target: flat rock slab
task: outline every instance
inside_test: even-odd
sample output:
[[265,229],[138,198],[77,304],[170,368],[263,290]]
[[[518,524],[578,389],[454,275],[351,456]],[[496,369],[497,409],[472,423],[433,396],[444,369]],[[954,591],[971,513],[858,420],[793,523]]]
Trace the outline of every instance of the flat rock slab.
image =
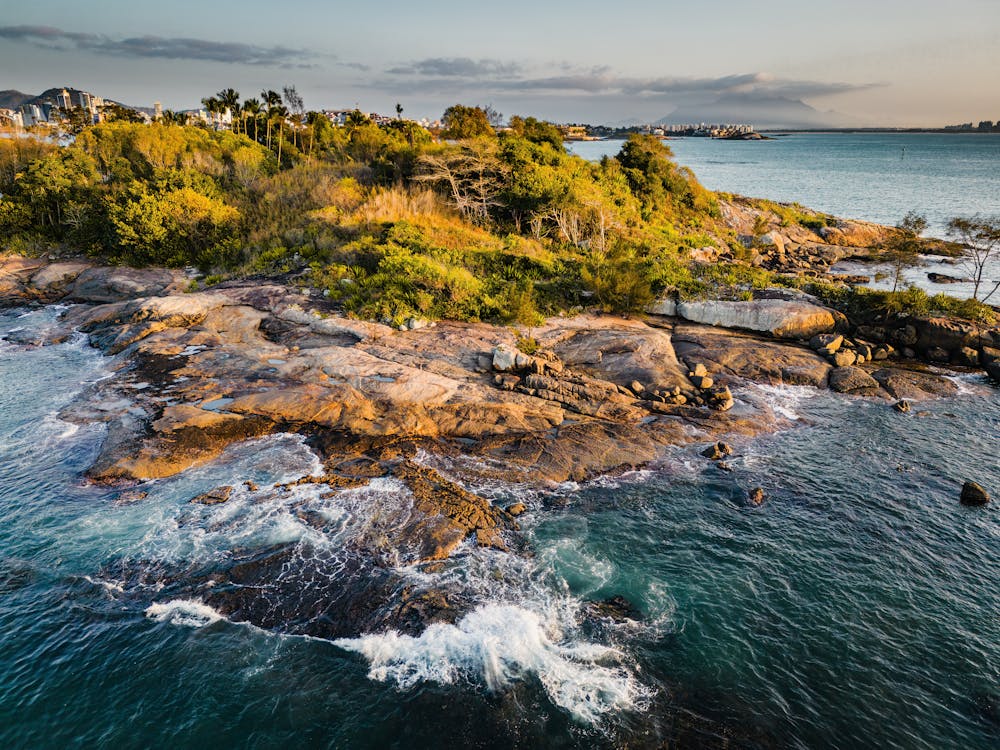
[[837,315],[830,309],[806,302],[768,299],[745,301],[732,301],[712,300],[677,303],[676,315],[690,321],[718,327],[763,332],[782,339],[807,339],[817,334],[834,331],[837,323]]

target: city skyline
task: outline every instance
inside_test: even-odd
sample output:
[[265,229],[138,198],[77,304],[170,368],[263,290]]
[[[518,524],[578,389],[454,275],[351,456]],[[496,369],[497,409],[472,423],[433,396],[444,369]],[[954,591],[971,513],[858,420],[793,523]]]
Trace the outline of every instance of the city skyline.
[[0,66],[7,73],[0,86],[37,94],[49,87],[69,85],[133,105],[187,109],[221,88],[231,86],[252,97],[263,89],[295,84],[310,108],[360,107],[372,111],[391,111],[399,101],[409,117],[437,117],[450,103],[490,104],[505,114],[531,114],[559,121],[616,122],[625,120],[654,121],[672,114],[730,119],[740,111],[764,114],[740,119],[759,122],[766,115],[851,126],[934,126],[1000,117],[1000,54],[1000,5],[986,0],[958,0],[946,9],[934,3],[889,0],[875,7],[852,0],[837,4],[835,14],[783,0],[768,0],[750,8],[725,0],[700,9],[677,3],[635,3],[619,14],[588,0],[535,7],[518,0],[489,10],[451,2],[417,7],[389,0],[376,10],[304,0],[295,7],[278,7],[251,0],[239,4],[224,2],[207,7],[183,0],[163,8],[111,0],[94,11],[63,0],[44,0],[34,5],[0,10]]

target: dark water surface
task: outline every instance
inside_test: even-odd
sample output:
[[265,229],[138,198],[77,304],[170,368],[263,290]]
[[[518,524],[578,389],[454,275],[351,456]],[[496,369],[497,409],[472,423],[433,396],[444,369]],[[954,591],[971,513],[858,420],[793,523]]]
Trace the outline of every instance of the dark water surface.
[[[532,509],[524,524],[532,556],[470,550],[434,575],[474,603],[458,624],[433,626],[418,638],[377,633],[332,643],[229,622],[158,575],[161,566],[222,566],[234,551],[293,543],[335,576],[351,531],[401,489],[388,481],[326,500],[302,496],[332,520],[335,531],[321,539],[282,502],[259,503],[237,493],[226,505],[191,508],[189,497],[221,483],[277,481],[315,469],[315,459],[296,437],[276,437],[234,451],[213,465],[148,486],[149,497],[135,503],[80,480],[101,438],[101,427],[76,427],[59,420],[58,412],[86,384],[106,375],[103,359],[79,342],[41,348],[0,344],[0,743],[7,747],[336,747],[367,748],[656,746],[656,737],[680,738],[679,746],[701,746],[722,735],[737,747],[996,748],[1000,738],[1000,509],[960,507],[960,482],[971,477],[1000,494],[1000,391],[976,376],[962,376],[960,396],[924,405],[925,414],[898,415],[884,404],[788,387],[755,391],[798,421],[793,430],[737,444],[732,474],[723,473],[690,449],[673,453],[656,469],[584,487],[565,486],[552,496],[525,495]],[[582,618],[583,601],[625,595],[644,615],[640,623],[615,624]],[[53,311],[0,315],[0,333],[47,326]],[[124,560],[150,574],[142,586],[115,575]],[[747,507],[744,491],[758,485],[769,495],[762,508]]]

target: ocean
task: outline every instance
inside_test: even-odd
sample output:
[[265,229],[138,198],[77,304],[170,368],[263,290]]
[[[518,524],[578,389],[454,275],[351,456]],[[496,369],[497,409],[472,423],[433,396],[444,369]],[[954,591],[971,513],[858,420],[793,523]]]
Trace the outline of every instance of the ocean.
[[[365,525],[400,487],[390,480],[326,497],[305,486],[281,500],[263,504],[239,490],[222,506],[193,506],[187,499],[221,484],[275,484],[319,469],[317,459],[296,436],[273,436],[232,449],[216,462],[151,485],[142,500],[81,480],[103,436],[103,425],[79,426],[60,420],[60,411],[88,386],[109,375],[109,363],[81,337],[49,347],[25,345],[54,324],[57,308],[0,312],[0,370],[0,743],[10,748],[439,748],[535,748],[690,747],[807,748],[996,748],[1000,743],[1000,521],[996,504],[968,509],[957,502],[963,480],[971,479],[1000,494],[1000,391],[979,374],[954,375],[959,394],[897,414],[883,404],[799,387],[756,387],[736,396],[765,401],[795,425],[777,434],[735,441],[730,474],[698,455],[699,446],[672,450],[646,471],[541,493],[513,485],[475,488],[488,497],[525,499],[531,508],[522,523],[528,554],[514,555],[469,547],[436,572],[402,569],[402,575],[428,578],[470,603],[469,613],[453,625],[436,625],[416,636],[363,632],[335,642],[230,622],[179,584],[177,571],[222,569],[240,555],[291,545],[300,552],[287,580],[301,588],[316,585],[316,570],[337,575],[356,528]],[[583,617],[588,602],[623,595],[639,612],[634,619],[617,623]],[[859,191],[850,212],[797,196],[801,203],[862,218],[879,218]],[[777,143],[697,142],[691,148],[768,149]],[[330,521],[323,534],[302,519],[302,503]],[[760,486],[768,497],[760,508],[744,503],[746,490]],[[777,185],[776,165],[760,171]],[[749,184],[731,191],[767,195]]]
[[[865,220],[894,226],[911,210],[928,219],[927,236],[945,238],[947,221],[954,217],[1000,217],[1000,134],[880,133],[795,133],[775,136],[767,141],[736,141],[701,138],[678,138],[667,141],[678,163],[690,168],[708,189],[805,206],[840,217]],[[961,263],[925,256],[923,265],[904,272],[904,280],[931,293],[943,293],[962,298],[972,297],[971,283],[931,283],[928,272],[963,278],[971,275]],[[570,142],[570,151],[593,161],[619,152],[623,140]],[[892,280],[876,281],[873,276],[889,268],[846,262],[833,270],[842,273],[871,275],[873,288],[892,288]],[[1000,282],[1000,254],[987,267],[986,277]],[[1000,291],[990,302],[1000,304]]]

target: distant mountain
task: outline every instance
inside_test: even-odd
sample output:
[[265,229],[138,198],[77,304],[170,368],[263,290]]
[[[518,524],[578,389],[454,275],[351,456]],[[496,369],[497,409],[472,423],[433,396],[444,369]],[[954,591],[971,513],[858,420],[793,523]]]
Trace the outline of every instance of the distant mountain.
[[682,106],[657,122],[657,124],[720,123],[745,123],[754,125],[758,129],[794,129],[850,127],[859,125],[848,117],[832,111],[822,112],[800,100],[795,100],[784,97],[765,97],[747,94],[726,95],[706,104]]
[[[26,94],[16,90],[8,90],[0,91],[0,108],[9,109],[14,109],[24,104],[35,104],[40,105],[47,102],[55,105],[58,96],[64,89],[68,92],[74,105],[79,103],[78,95],[83,91],[68,86],[50,88],[38,95]],[[152,113],[152,108],[130,106],[110,99],[104,99],[108,103],[118,104],[134,110]]]
[[7,109],[14,109],[30,101],[36,97],[16,90],[2,90],[0,93],[0,108]]

